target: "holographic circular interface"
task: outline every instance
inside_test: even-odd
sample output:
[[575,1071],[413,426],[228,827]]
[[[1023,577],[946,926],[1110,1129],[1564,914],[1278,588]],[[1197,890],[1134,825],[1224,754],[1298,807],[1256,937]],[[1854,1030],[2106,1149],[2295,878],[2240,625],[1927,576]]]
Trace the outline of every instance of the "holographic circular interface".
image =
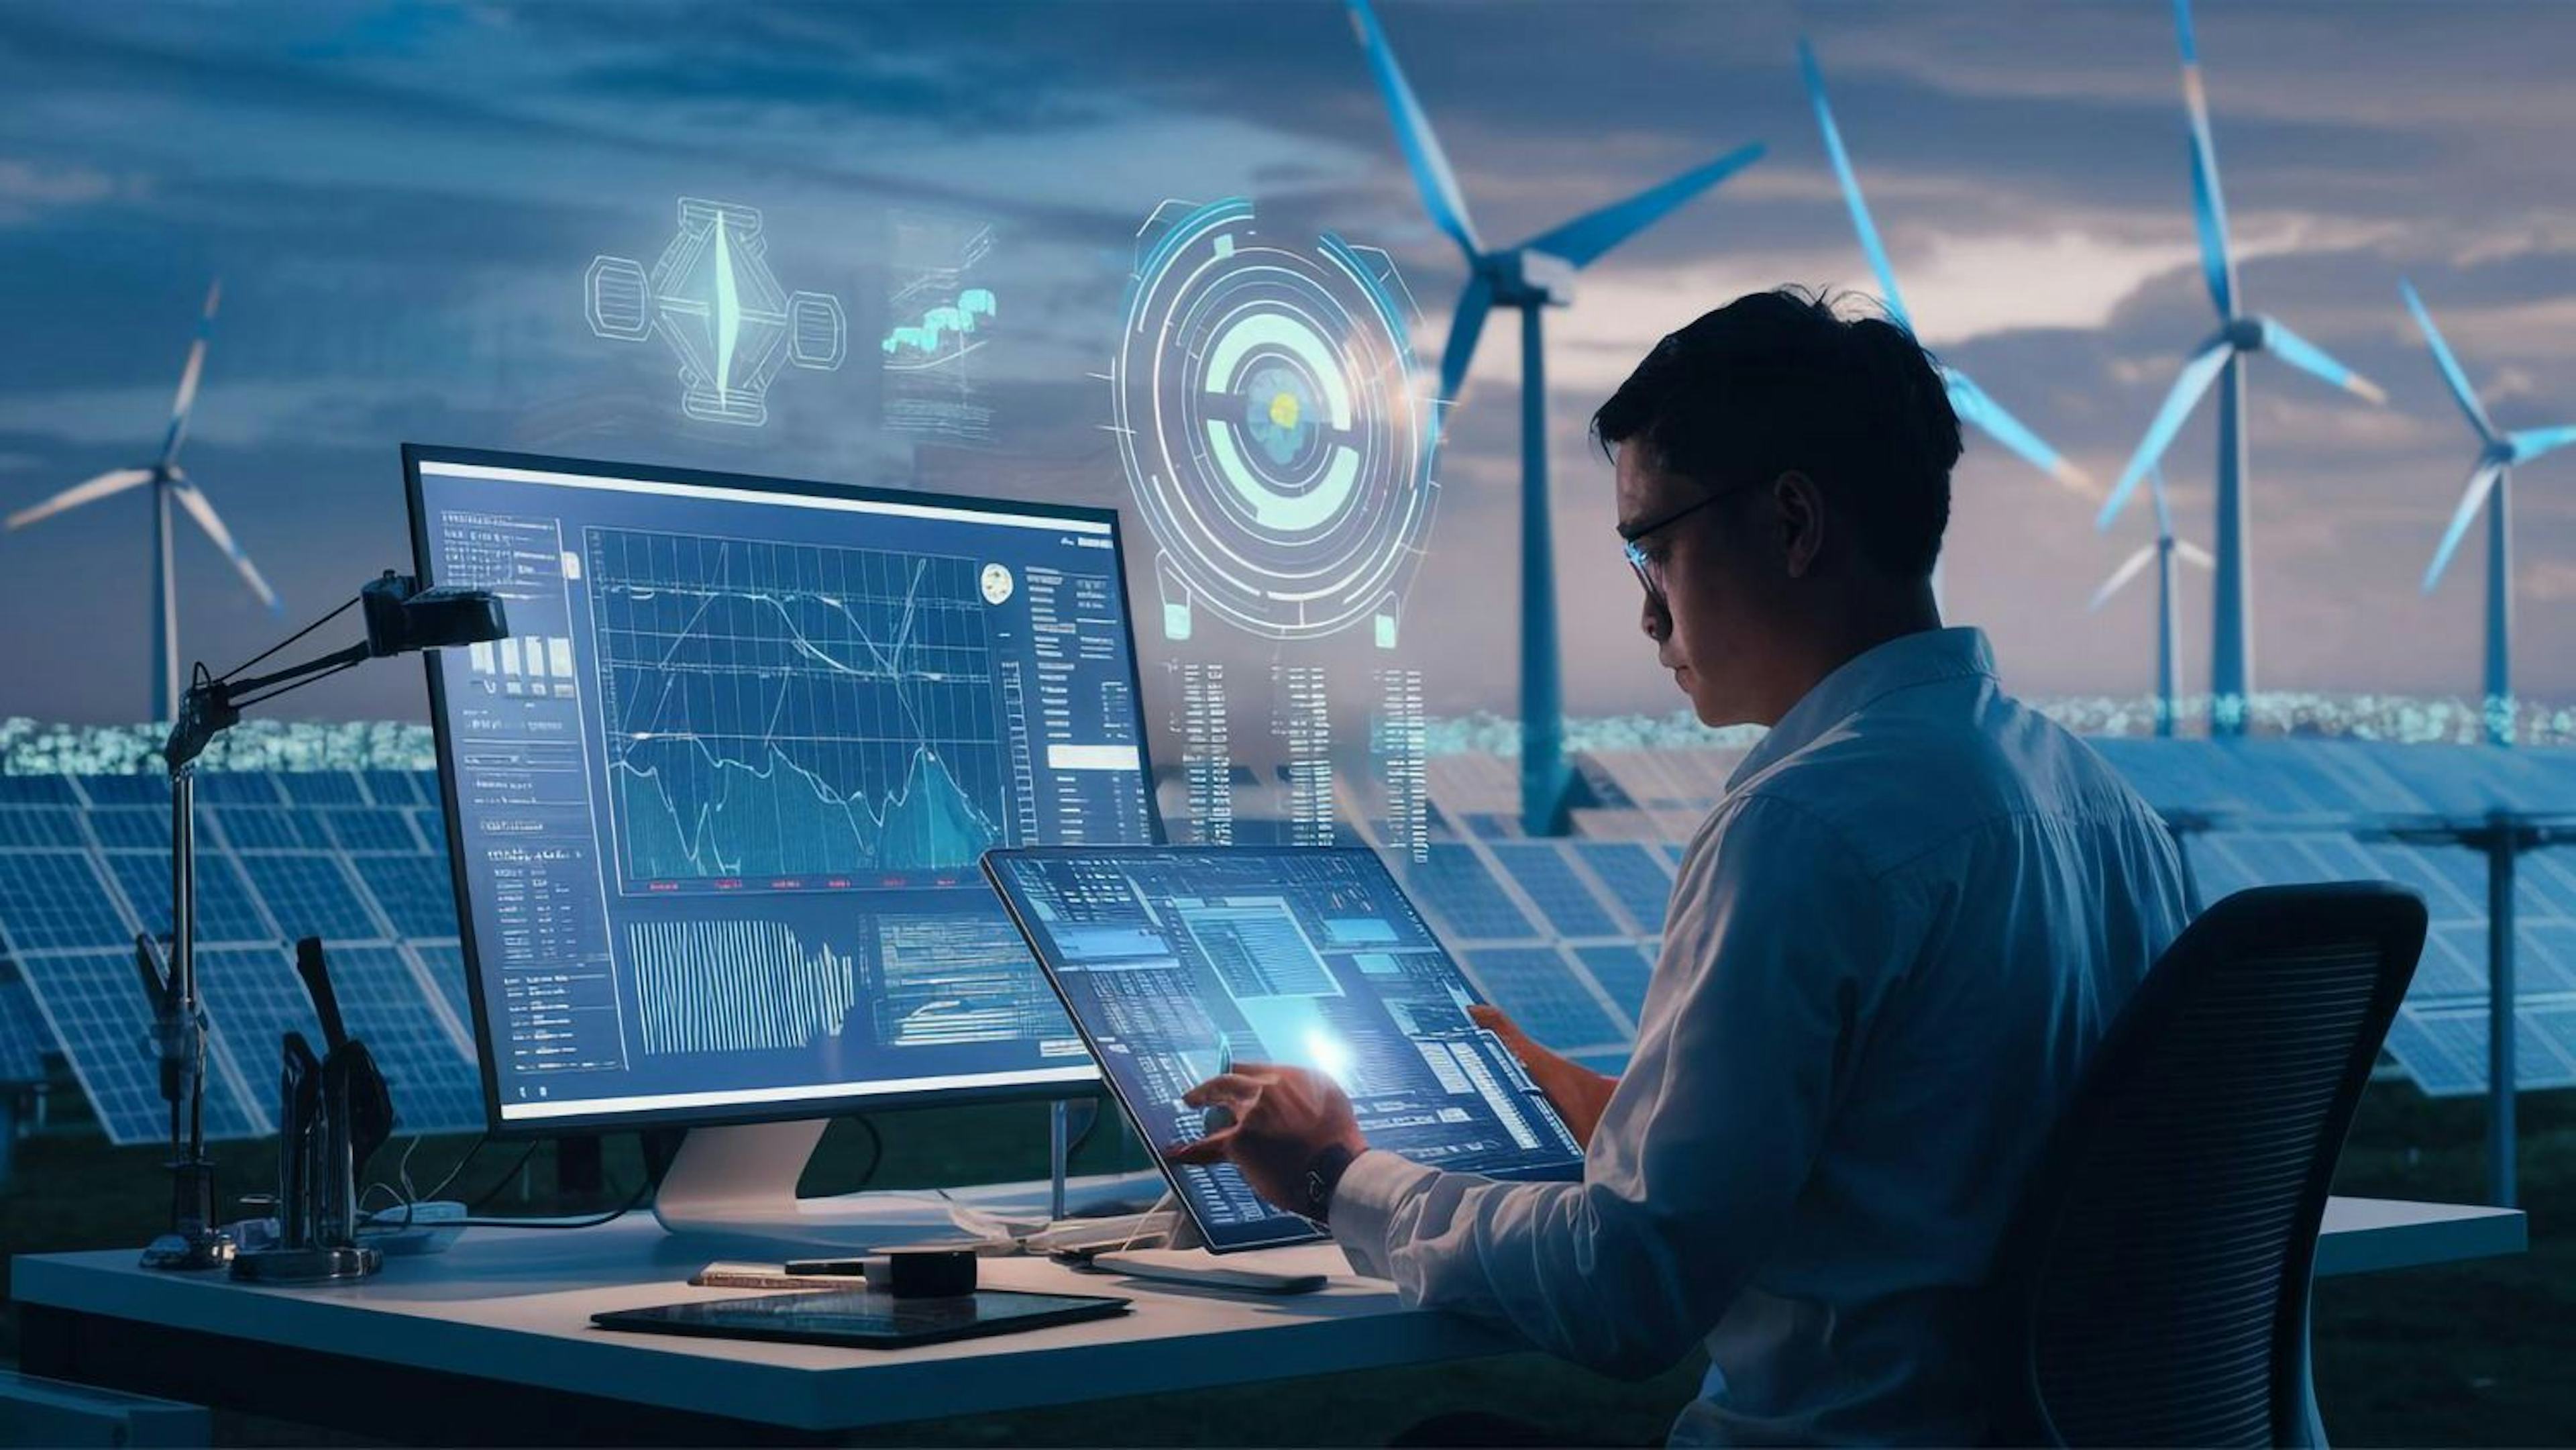
[[1299,246],[1280,245],[1258,231],[1251,203],[1236,198],[1196,207],[1167,202],[1141,234],[1120,343],[1111,368],[1115,431],[1138,501],[1159,548],[1157,567],[1167,637],[1188,638],[1199,605],[1258,634],[1285,639],[1324,636],[1369,618],[1381,647],[1393,646],[1402,595],[1423,555],[1438,491],[1430,470],[1438,433],[1434,404],[1414,391],[1410,301],[1385,254],[1326,235]]

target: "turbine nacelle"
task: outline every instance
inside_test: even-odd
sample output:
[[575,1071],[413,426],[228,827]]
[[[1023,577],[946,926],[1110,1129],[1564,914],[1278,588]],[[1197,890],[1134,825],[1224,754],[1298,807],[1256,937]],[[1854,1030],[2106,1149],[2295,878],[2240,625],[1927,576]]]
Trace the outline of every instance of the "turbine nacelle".
[[1503,252],[1487,253],[1477,259],[1476,271],[1487,279],[1493,290],[1493,303],[1506,306],[1567,306],[1573,301],[1578,264],[1534,248],[1526,247]]

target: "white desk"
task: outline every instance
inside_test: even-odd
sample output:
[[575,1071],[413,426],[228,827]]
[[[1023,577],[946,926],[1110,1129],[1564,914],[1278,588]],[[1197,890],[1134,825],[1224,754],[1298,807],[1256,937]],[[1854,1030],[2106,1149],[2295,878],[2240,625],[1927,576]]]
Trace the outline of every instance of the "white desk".
[[[1255,1263],[1335,1275],[1322,1292],[1273,1300],[1082,1274],[1035,1259],[985,1259],[986,1287],[1122,1294],[1135,1300],[1133,1313],[1114,1319],[896,1352],[640,1335],[592,1328],[594,1311],[742,1294],[680,1282],[711,1257],[749,1257],[667,1237],[644,1215],[581,1231],[473,1230],[446,1256],[392,1260],[383,1276],[360,1285],[291,1291],[141,1270],[131,1250],[20,1257],[13,1261],[12,1297],[22,1305],[24,1366],[31,1372],[415,1439],[452,1439],[477,1425],[494,1440],[630,1439],[643,1429],[705,1437],[703,1416],[795,1434],[1509,1352],[1519,1347],[1509,1335],[1453,1316],[1401,1309],[1387,1284],[1352,1277],[1336,1249],[1316,1245],[1249,1256]],[[2523,1214],[2476,1207],[2337,1198],[2328,1206],[2318,1272],[2360,1272],[2521,1252]],[[438,1416],[468,1405],[463,1426]]]

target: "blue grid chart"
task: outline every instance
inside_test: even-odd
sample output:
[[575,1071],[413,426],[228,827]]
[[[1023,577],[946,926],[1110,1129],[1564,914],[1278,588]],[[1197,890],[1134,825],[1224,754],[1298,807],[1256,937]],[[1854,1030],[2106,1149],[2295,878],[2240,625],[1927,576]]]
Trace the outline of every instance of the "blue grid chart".
[[45,1058],[56,1049],[55,1038],[23,979],[0,980],[0,1087],[44,1082],[47,1077]]
[[[150,1016],[129,949],[122,951],[83,951],[20,959],[20,969],[111,1141],[120,1145],[168,1141],[168,1105],[159,1097],[158,1068],[148,1053]],[[210,1032],[205,1121],[209,1138],[249,1137],[268,1131],[265,1114],[249,1104],[220,1032]]]
[[1578,875],[1562,851],[1562,843],[1553,841],[1489,842],[1486,849],[1556,934],[1566,937],[1596,938],[1624,935],[1624,930]]
[[389,947],[341,947],[328,952],[334,986],[351,1036],[365,1042],[389,1082],[400,1086],[395,1098],[398,1129],[411,1133],[472,1130],[484,1127],[485,1117],[478,1071],[465,1030],[448,1022],[443,1008],[433,1008],[424,985],[403,953]]
[[1430,845],[1423,861],[1396,863],[1401,878],[1415,900],[1430,910],[1453,938],[1466,941],[1491,940],[1526,941],[1538,935],[1524,915],[1510,900],[1469,846],[1454,843]]
[[1578,841],[1572,846],[1582,864],[1607,888],[1639,932],[1660,932],[1669,905],[1674,871],[1658,852],[1644,844],[1624,841]]
[[1490,999],[1530,1037],[1554,1050],[1568,1054],[1626,1046],[1634,1034],[1585,984],[1585,979],[1552,947],[1497,947],[1463,952],[1463,965]]

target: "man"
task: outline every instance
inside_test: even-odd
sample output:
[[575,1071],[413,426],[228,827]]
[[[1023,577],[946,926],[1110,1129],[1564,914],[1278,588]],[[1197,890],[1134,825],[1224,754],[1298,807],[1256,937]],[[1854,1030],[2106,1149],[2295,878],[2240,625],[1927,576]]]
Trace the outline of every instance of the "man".
[[2179,860],[2160,821],[2087,747],[2002,692],[1982,633],[1941,627],[1930,582],[1962,441],[1938,372],[1909,334],[1884,320],[1842,320],[1823,298],[1788,290],[1746,296],[1664,339],[1594,417],[1595,434],[1615,458],[1619,530],[1645,594],[1641,625],[1703,723],[1770,726],[1685,854],[1627,1074],[1613,1082],[1554,1055],[1490,1016],[1588,1146],[1580,1183],[1500,1183],[1369,1151],[1343,1095],[1321,1075],[1261,1065],[1211,1079],[1190,1101],[1229,1108],[1233,1123],[1173,1152],[1184,1161],[1230,1160],[1273,1202],[1302,1204],[1314,1178],[1331,1232],[1359,1267],[1394,1280],[1406,1301],[1504,1320],[1536,1346],[1609,1372],[1654,1373],[1704,1339],[1712,1367],[1672,1430],[1674,1442],[1974,1441],[1983,1427],[1978,1295],[2027,1169],[2103,1030],[2186,919]]

